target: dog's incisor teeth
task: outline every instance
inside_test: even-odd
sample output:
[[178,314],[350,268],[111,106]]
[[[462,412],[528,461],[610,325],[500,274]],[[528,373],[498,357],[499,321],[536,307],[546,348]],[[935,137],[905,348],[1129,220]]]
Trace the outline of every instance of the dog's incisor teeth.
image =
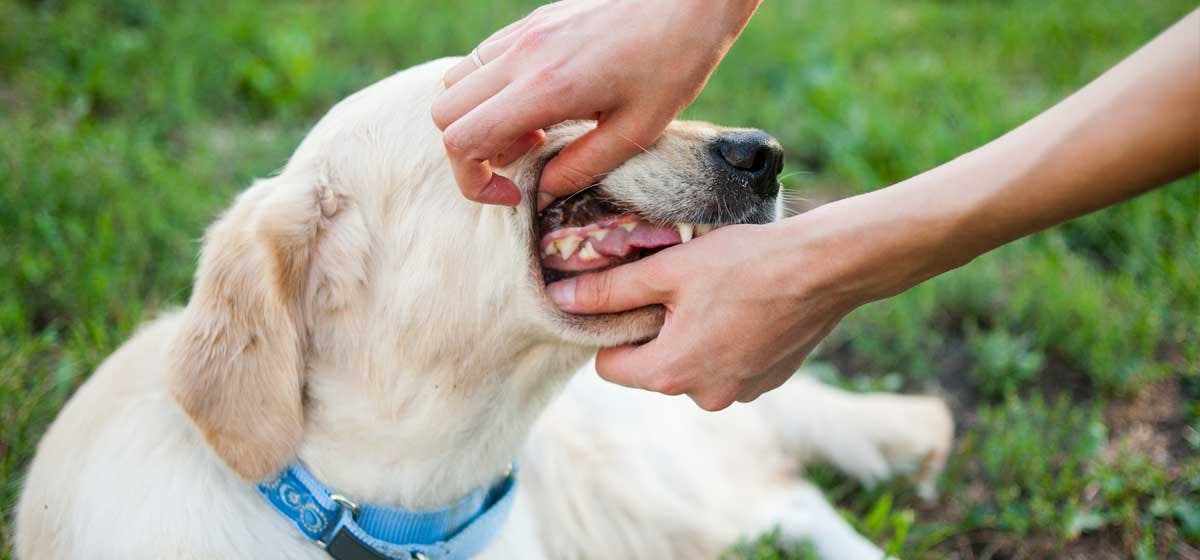
[[563,260],[569,259],[575,252],[582,240],[579,236],[571,235],[557,241],[559,254]]
[[681,243],[685,243],[689,241],[693,238],[694,230],[694,225],[687,223],[678,223],[676,227],[680,235]]
[[578,255],[580,259],[587,261],[593,260],[599,258],[600,256],[592,246],[591,242],[587,241],[579,251]]

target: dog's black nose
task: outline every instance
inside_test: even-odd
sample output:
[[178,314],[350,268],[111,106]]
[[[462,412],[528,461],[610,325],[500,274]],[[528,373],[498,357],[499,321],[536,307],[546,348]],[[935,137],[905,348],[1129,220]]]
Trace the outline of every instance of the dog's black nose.
[[778,192],[779,186],[777,178],[783,166],[783,150],[779,142],[769,135],[760,131],[725,132],[716,138],[715,147],[727,169],[734,173],[745,177],[754,193],[765,198],[773,196]]

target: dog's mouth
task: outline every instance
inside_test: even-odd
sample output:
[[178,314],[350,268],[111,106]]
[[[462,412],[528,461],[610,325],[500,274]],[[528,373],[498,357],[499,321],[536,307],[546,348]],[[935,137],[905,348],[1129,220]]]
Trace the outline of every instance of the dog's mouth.
[[630,262],[667,247],[685,243],[718,227],[708,224],[674,223],[660,223],[649,220],[607,199],[595,188],[557,201],[538,214],[540,239],[538,245],[543,278],[548,283],[587,272],[602,270]]

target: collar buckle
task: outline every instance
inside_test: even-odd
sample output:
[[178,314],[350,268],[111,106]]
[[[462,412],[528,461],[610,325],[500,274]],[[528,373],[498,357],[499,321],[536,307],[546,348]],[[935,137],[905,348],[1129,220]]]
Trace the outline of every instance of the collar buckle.
[[356,503],[342,495],[336,493],[329,495],[330,499],[351,512],[351,518],[355,520],[361,511],[360,506]]

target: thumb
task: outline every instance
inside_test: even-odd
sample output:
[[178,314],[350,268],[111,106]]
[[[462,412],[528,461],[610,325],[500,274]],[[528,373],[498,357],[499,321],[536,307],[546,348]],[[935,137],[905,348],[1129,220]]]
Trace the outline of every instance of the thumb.
[[669,280],[658,273],[659,268],[648,264],[646,259],[627,264],[605,271],[583,275],[553,283],[547,288],[551,299],[563,310],[571,313],[588,314],[620,312],[659,303],[665,303],[673,289],[669,284]]
[[593,184],[596,179],[609,172],[656,141],[668,122],[646,125],[656,121],[635,115],[627,110],[613,114],[600,122],[598,126],[570,143],[548,163],[541,176],[540,191],[556,197],[566,196]]

